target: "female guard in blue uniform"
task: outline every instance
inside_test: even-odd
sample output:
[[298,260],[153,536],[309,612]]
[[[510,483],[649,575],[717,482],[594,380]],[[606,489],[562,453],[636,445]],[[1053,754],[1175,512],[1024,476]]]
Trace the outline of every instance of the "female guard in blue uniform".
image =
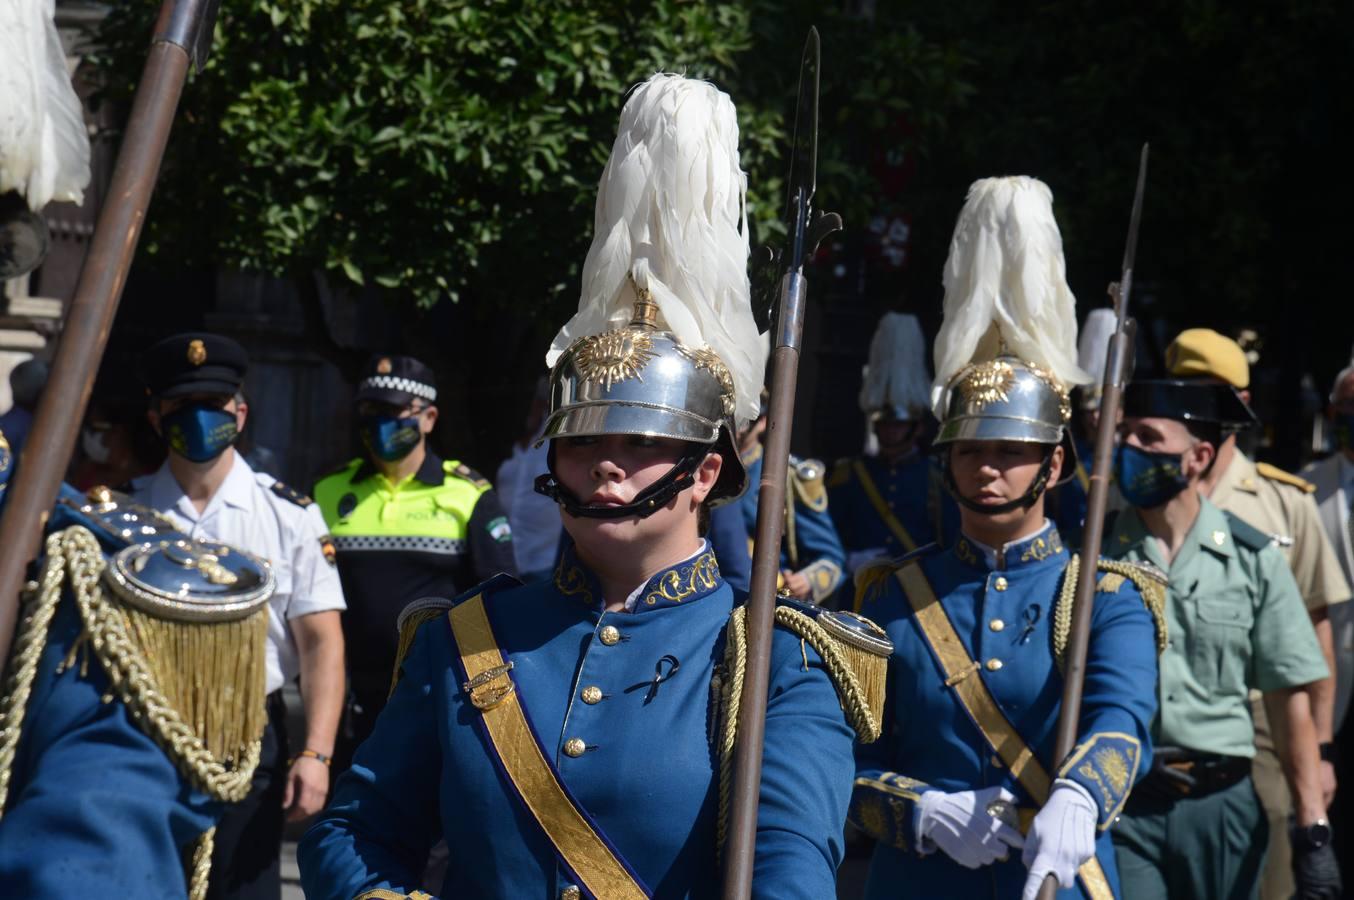
[[1063,276],[1062,251],[1047,187],[1031,178],[1005,178],[976,182],[959,219],[946,268],[945,324],[936,342],[938,446],[948,489],[960,505],[961,535],[950,548],[924,548],[896,562],[868,569],[859,580],[864,613],[882,624],[893,642],[883,740],[859,750],[850,820],[878,839],[865,894],[870,898],[1033,897],[1046,874],[1056,875],[1066,897],[1106,898],[1118,895],[1113,850],[1108,833],[1134,781],[1150,764],[1148,727],[1155,710],[1157,639],[1152,608],[1160,619],[1160,587],[1138,570],[1108,563],[1099,577],[1077,747],[1067,759],[1052,758],[1077,562],[1043,513],[1043,490],[1074,465],[1067,432],[1068,386],[1086,379],[1075,365],[1075,310]]
[[[550,472],[537,486],[560,503],[572,544],[549,582],[523,586],[501,576],[452,601],[431,602],[405,612],[402,630],[410,645],[388,705],[299,851],[303,884],[309,898],[402,897],[417,890],[428,848],[442,838],[451,851],[442,896],[475,898],[716,897],[726,801],[720,775],[731,762],[734,688],[743,633],[739,603],[699,531],[704,508],[738,495],[745,477],[733,447],[734,422],[755,414],[764,358],[750,313],[733,106],[709,84],[657,75],[631,93],[599,194],[596,237],[585,266],[580,311],[560,333],[551,352]],[[873,718],[851,678],[839,690],[827,670],[842,671],[840,646],[817,637],[838,619],[785,608],[777,618],[792,624],[774,635],[754,878],[757,897],[832,897],[852,773],[852,721],[868,732]],[[665,227],[670,215],[685,223],[685,230]]]

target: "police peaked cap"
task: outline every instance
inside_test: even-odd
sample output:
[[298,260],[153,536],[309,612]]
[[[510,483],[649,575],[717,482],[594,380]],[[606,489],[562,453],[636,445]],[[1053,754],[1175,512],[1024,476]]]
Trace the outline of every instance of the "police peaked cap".
[[1257,423],[1254,414],[1231,385],[1209,380],[1167,379],[1134,380],[1125,388],[1122,401],[1124,415],[1130,417],[1156,417],[1211,424],[1232,429],[1243,428]]
[[234,395],[242,387],[248,364],[248,355],[239,343],[227,337],[203,332],[189,332],[168,337],[151,346],[143,359],[143,377],[149,394],[166,398],[194,394]]
[[356,400],[361,401],[372,401],[403,406],[416,399],[432,404],[436,401],[437,391],[433,370],[418,359],[409,356],[379,355],[369,360],[359,384]]

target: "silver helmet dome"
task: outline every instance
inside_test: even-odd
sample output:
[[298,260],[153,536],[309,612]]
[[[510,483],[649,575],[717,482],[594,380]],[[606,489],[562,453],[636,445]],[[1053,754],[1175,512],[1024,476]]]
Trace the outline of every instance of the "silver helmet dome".
[[940,445],[963,440],[1001,440],[1058,445],[1063,439],[1072,412],[1068,391],[1047,370],[1012,355],[1004,354],[994,359],[967,365],[951,379],[948,404],[935,444]]

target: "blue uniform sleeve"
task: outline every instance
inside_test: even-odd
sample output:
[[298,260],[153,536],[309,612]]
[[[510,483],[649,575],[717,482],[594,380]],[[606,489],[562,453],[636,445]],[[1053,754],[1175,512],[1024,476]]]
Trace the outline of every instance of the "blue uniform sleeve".
[[7,897],[86,897],[94,885],[106,897],[183,898],[188,890],[183,860],[193,841],[214,824],[221,809],[205,795],[190,789],[164,751],[133,723],[123,702],[101,700],[110,688],[101,666],[84,651],[65,671],[57,671],[82,629],[71,599],[63,598],[52,625],[26,709],[22,736],[17,749],[5,813],[0,820],[0,893]]
[[435,687],[437,646],[450,644],[445,616],[423,624],[402,667],[402,678],[377,720],[373,733],[357,750],[352,768],[339,779],[330,805],[307,831],[298,846],[298,860],[304,893],[311,900],[348,900],[367,890],[380,887],[406,894],[421,889],[421,877],[430,847],[441,836],[437,775],[441,771],[440,748],[436,732]]
[[749,548],[748,533],[740,504],[735,502],[720,506],[710,512],[710,524],[707,537],[715,554],[724,580],[737,591],[747,593],[750,585],[751,559]]
[[1133,785],[1151,767],[1150,725],[1157,711],[1157,659],[1156,624],[1131,580],[1123,580],[1116,590],[1107,592],[1103,583],[1095,597],[1090,644],[1088,650],[1078,744],[1058,769],[1058,777],[1069,779],[1085,788],[1098,805],[1098,828],[1107,830],[1121,810]]
[[798,637],[778,629],[773,642],[772,672],[768,701],[752,895],[759,898],[819,900],[835,896],[836,872],[844,854],[843,830],[851,788],[853,730],[847,724],[834,686],[814,650],[802,647]]
[[815,603],[821,604],[830,597],[842,583],[846,557],[843,547],[828,511],[827,496],[824,492],[820,508],[809,507],[796,496],[795,511],[795,536],[800,573],[808,578]]
[[[896,734],[906,724],[899,721],[891,697],[886,697],[880,739],[870,744],[857,744],[855,751],[855,775],[848,817],[851,824],[880,843],[899,849],[908,849],[916,845],[913,824],[916,800],[925,792],[932,789],[929,785],[889,769],[890,761],[894,758]],[[901,590],[885,566],[863,572],[858,590],[861,613],[872,621],[883,622],[896,615],[902,601]],[[893,678],[893,667],[891,663],[889,679]]]

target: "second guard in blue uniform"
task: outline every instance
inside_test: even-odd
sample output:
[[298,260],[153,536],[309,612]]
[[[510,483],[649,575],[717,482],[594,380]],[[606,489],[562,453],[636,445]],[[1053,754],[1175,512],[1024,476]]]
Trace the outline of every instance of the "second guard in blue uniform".
[[[551,348],[551,412],[544,431],[550,469],[536,488],[559,502],[572,542],[550,581],[523,586],[499,576],[457,599],[416,603],[402,615],[399,677],[389,701],[324,813],[299,845],[303,885],[310,900],[404,897],[416,892],[429,846],[443,838],[451,853],[442,895],[487,900],[704,897],[717,895],[746,644],[742,596],[727,585],[698,526],[705,509],[737,498],[747,479],[734,448],[735,423],[755,417],[765,357],[752,320],[744,255],[713,253],[746,245],[733,104],[710,84],[659,74],[630,93],[599,194],[595,240],[584,267],[581,307]],[[879,629],[848,615],[783,604],[776,611],[753,883],[756,897],[814,900],[834,896],[856,735],[876,737],[887,645]],[[683,243],[659,226],[671,214],[688,223]],[[668,196],[665,185],[690,171],[705,179]],[[673,171],[647,172],[651,160],[669,160]],[[677,322],[694,323],[696,332],[677,336]]]
[[[936,409],[942,425],[936,442],[949,488],[960,506],[961,535],[948,550],[931,547],[866,570],[859,579],[863,612],[884,626],[892,643],[883,739],[859,750],[850,821],[877,839],[866,890],[867,898],[1034,897],[1045,875],[1057,876],[1065,897],[1117,897],[1113,847],[1107,833],[1152,754],[1147,733],[1155,708],[1156,655],[1161,644],[1161,586],[1141,568],[1119,564],[1101,565],[1077,747],[1067,759],[1052,758],[1078,562],[1068,551],[1043,509],[1044,489],[1070,465],[1068,384],[1080,381],[1067,331],[1055,327],[1041,335],[1023,297],[1000,286],[1037,284],[1042,277],[1062,322],[1074,322],[1070,290],[1045,272],[1019,272],[1020,258],[1062,259],[1048,188],[1031,178],[981,180],[971,188],[947,262],[945,324],[937,341]],[[1017,255],[1000,243],[1005,234],[1035,235],[1040,251]],[[974,260],[974,243],[1002,247],[1006,255]]]

